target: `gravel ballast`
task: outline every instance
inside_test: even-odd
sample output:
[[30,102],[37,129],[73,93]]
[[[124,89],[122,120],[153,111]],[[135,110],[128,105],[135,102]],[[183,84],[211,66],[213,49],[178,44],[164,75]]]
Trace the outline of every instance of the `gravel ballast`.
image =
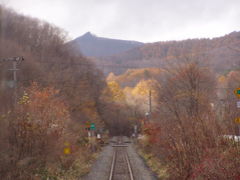
[[[87,180],[108,180],[109,178],[110,169],[113,155],[114,151],[114,148],[112,147],[112,143],[110,143],[110,144],[104,147],[103,150],[96,161],[93,165],[90,172],[85,176],[80,179]],[[135,180],[156,180],[156,179],[153,174],[147,167],[143,161],[137,153],[132,143],[127,143],[128,147],[125,147],[128,149],[126,149],[128,154],[132,169],[134,177]],[[114,142],[116,139],[115,137],[109,142]],[[123,141],[129,141],[129,139],[125,137]]]

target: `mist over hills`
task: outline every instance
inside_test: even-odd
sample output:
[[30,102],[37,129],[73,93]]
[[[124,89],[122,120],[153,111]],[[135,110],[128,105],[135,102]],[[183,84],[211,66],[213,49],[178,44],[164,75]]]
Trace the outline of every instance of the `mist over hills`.
[[142,46],[144,43],[139,42],[135,41],[122,40],[99,37],[98,37],[90,32],[88,32],[83,35],[68,43],[74,50],[77,53],[81,52],[82,54],[86,56],[95,57],[108,56],[124,52],[133,48]]

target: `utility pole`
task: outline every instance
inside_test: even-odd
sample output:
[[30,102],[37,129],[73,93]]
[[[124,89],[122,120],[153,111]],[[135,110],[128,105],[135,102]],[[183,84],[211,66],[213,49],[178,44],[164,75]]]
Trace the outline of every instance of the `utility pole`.
[[145,114],[146,120],[147,121],[149,122],[152,111],[152,94],[151,90],[149,90],[148,95],[148,110]]
[[149,115],[151,115],[152,109],[152,94],[150,89],[149,91]]
[[17,101],[17,70],[20,70],[18,69],[17,69],[17,65],[21,63],[24,59],[23,57],[11,57],[13,58],[2,59],[1,61],[5,62],[9,62],[9,61],[13,63],[12,69],[8,69],[11,71],[13,71],[13,76],[14,92],[14,105],[16,105]]

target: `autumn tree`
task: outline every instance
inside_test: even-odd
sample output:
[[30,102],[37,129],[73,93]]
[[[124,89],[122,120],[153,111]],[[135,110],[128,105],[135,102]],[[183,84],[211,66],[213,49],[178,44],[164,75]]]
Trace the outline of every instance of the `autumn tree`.
[[213,146],[215,141],[213,140],[216,133],[213,128],[215,118],[212,112],[211,104],[209,104],[215,100],[215,82],[214,77],[206,67],[201,67],[195,62],[190,61],[170,68],[162,79],[161,83],[161,87],[159,90],[159,121],[161,128],[161,138],[167,144],[163,145],[168,148],[166,156],[172,160],[175,171],[173,173],[177,176],[187,178],[191,175],[192,164],[197,163],[202,158],[204,149]]
[[108,83],[108,87],[113,99],[113,101],[118,102],[120,103],[125,101],[125,96],[123,92],[123,91],[119,85],[116,81],[111,81],[109,82]]
[[232,134],[236,135],[240,135],[238,124],[235,121],[236,118],[239,117],[238,109],[236,103],[238,100],[238,99],[234,93],[234,92],[238,87],[239,89],[240,77],[240,72],[238,71],[232,71],[228,73],[225,79],[225,87],[221,89],[222,95],[223,93],[220,103],[221,101],[221,111],[222,109],[221,117],[221,121],[224,126],[225,132],[225,134],[229,134],[232,135]]
[[4,136],[7,136],[8,140],[5,145],[6,149],[2,149],[1,153],[5,152],[9,158],[5,159],[6,161],[0,164],[5,163],[5,167],[1,166],[1,173],[3,177],[10,177],[16,179],[30,178],[37,172],[37,168],[42,168],[46,167],[50,164],[54,164],[58,161],[60,156],[63,155],[63,147],[64,141],[68,140],[68,125],[70,121],[70,116],[67,105],[59,98],[57,96],[59,92],[52,88],[41,88],[38,84],[33,84],[32,86],[26,89],[24,95],[19,100],[15,111],[5,116],[8,121],[9,132]]

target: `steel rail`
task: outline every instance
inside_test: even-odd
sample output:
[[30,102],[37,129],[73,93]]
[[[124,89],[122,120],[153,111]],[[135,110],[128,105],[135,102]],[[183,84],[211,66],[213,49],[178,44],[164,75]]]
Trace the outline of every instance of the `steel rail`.
[[[126,147],[128,146],[117,144],[119,145],[115,145],[111,146],[114,148],[113,158],[112,159],[110,172],[109,176],[109,180],[113,180],[114,178],[114,173],[116,164],[117,150],[118,147]],[[130,180],[134,180],[133,172],[129,158],[128,154],[126,149],[125,148],[120,151],[123,151],[125,155],[124,156],[125,160],[127,164],[128,173]]]
[[126,151],[125,156],[127,163],[129,173],[130,177],[130,180],[134,180],[132,168],[130,162],[127,152]]
[[110,173],[109,178],[109,180],[112,180],[113,178],[113,174],[116,160],[116,150],[114,150],[114,152],[112,160]]

